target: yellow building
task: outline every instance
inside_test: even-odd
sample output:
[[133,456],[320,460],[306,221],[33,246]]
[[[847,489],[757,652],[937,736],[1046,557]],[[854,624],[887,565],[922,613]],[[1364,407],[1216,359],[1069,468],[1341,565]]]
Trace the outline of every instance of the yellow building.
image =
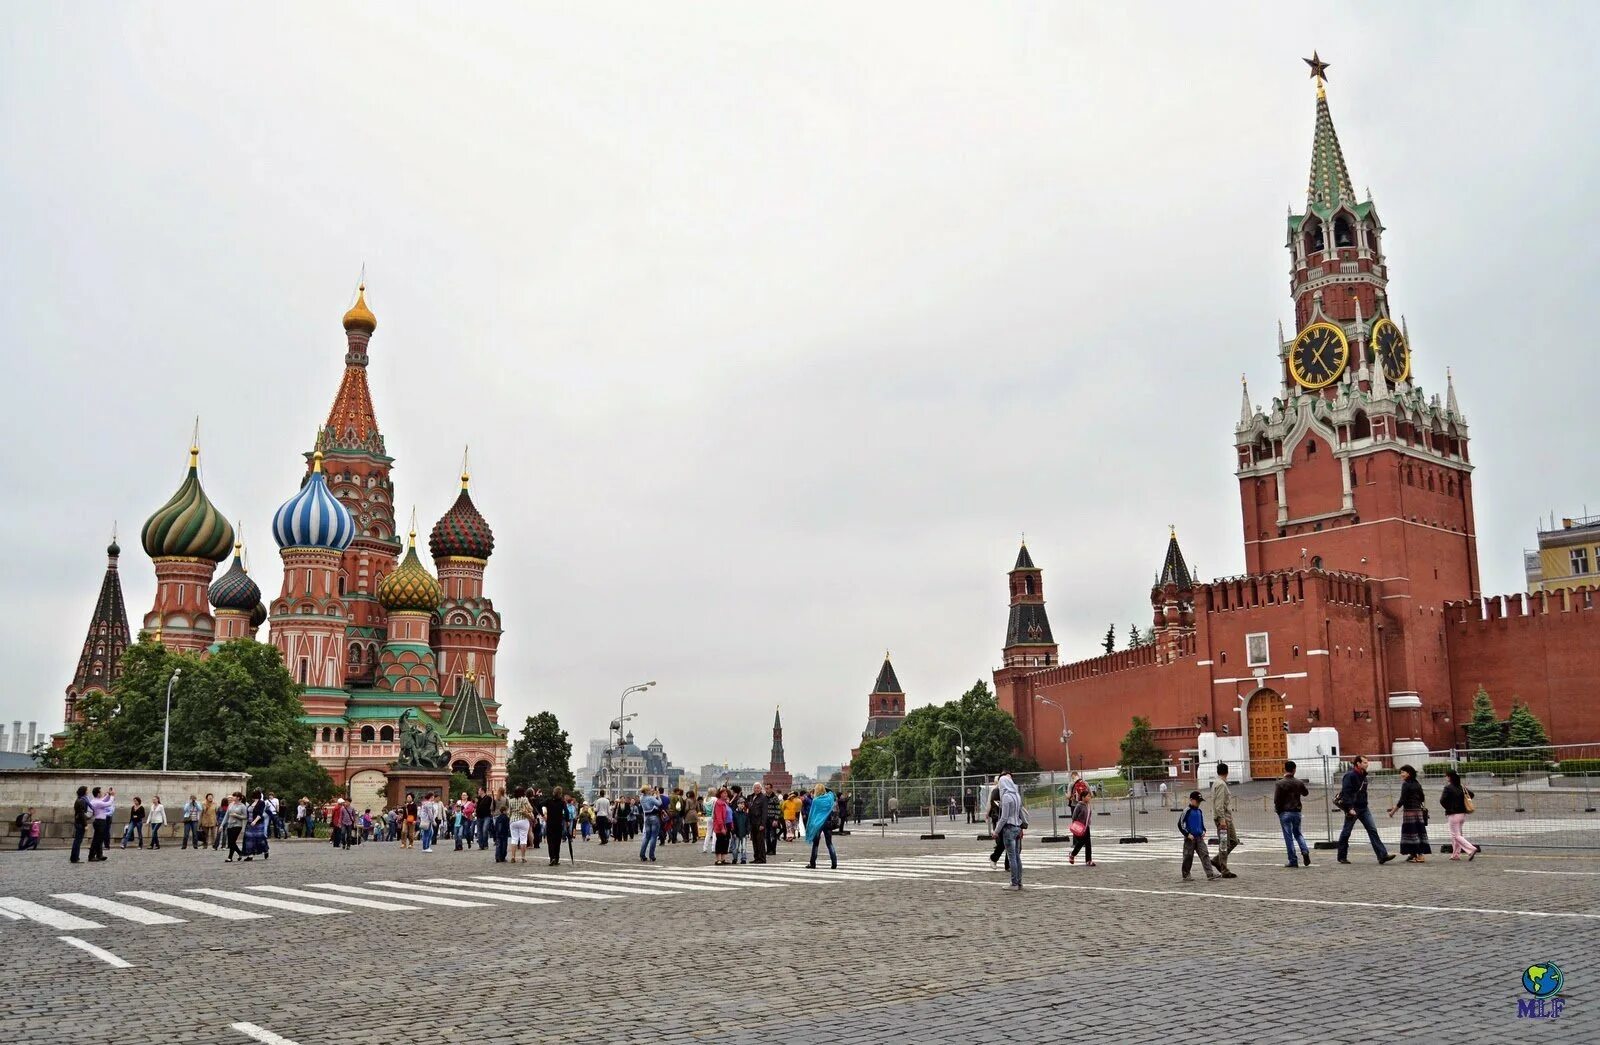
[[1538,549],[1525,553],[1525,568],[1529,592],[1556,591],[1587,586],[1600,588],[1600,515],[1578,518],[1562,518],[1559,528],[1538,531]]

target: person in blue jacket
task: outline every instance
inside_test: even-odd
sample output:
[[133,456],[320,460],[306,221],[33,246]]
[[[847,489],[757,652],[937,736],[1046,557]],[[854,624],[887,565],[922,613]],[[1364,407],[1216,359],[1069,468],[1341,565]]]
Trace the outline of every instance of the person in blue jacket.
[[1191,870],[1194,858],[1197,854],[1208,881],[1215,880],[1221,876],[1216,872],[1210,857],[1203,812],[1200,807],[1204,799],[1199,790],[1190,791],[1188,806],[1179,817],[1179,828],[1184,840],[1182,863],[1182,880],[1191,881]]
[[837,869],[837,855],[833,845],[831,819],[835,803],[835,795],[820,783],[815,786],[815,790],[807,812],[807,823],[806,841],[812,845],[808,869],[816,869],[819,843],[825,844],[829,855],[831,869]]

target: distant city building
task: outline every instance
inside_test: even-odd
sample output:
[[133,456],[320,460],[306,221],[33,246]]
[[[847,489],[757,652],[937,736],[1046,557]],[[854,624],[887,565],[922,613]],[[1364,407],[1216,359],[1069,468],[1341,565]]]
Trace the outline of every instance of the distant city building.
[[610,795],[636,793],[643,787],[661,787],[671,790],[680,786],[686,770],[672,765],[659,738],[652,740],[648,746],[642,749],[635,744],[633,733],[628,733],[619,751],[613,751],[607,765],[602,745],[601,766],[586,778],[593,792],[604,787]]
[[831,779],[834,775],[842,773],[844,767],[840,765],[820,765],[816,768],[814,780],[826,782]]
[[1537,550],[1525,552],[1525,570],[1529,592],[1573,590],[1584,587],[1600,587],[1600,515],[1560,519],[1560,527],[1537,531]]
[[699,782],[701,788],[738,785],[747,792],[754,783],[762,781],[769,770],[761,767],[733,767],[723,764],[707,764],[702,766]]

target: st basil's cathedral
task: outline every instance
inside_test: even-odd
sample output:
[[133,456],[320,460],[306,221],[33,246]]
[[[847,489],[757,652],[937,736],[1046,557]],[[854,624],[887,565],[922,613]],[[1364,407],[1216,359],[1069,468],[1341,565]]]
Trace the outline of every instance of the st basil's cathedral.
[[[391,467],[367,383],[368,349],[377,324],[361,286],[355,305],[343,317],[346,345],[344,376],[311,452],[300,489],[276,510],[270,527],[284,567],[281,589],[268,602],[247,569],[234,529],[206,495],[199,476],[199,447],[191,445],[187,473],[174,495],[145,522],[140,538],[157,574],[155,599],[142,630],[171,650],[204,655],[221,642],[255,638],[262,623],[303,693],[303,723],[313,731],[312,754],[361,808],[382,806],[388,767],[399,757],[401,719],[406,713],[440,733],[453,769],[494,787],[504,782],[508,731],[498,724],[495,659],[502,631],[500,617],[484,592],[483,577],[494,546],[493,532],[471,499],[465,461],[457,500],[430,531],[429,546],[437,577],[419,559],[414,527],[403,544],[396,527]],[[66,695],[66,721],[77,721],[77,701],[91,690],[109,691],[129,637],[118,572],[119,548],[113,539],[106,576],[77,671]],[[217,567],[232,555],[227,571],[213,580]]]

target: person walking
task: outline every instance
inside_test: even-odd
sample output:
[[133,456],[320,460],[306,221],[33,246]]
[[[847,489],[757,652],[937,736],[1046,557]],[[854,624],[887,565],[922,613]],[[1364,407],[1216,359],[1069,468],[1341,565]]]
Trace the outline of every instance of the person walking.
[[216,817],[216,805],[213,793],[207,793],[197,816],[195,833],[196,839],[195,850],[199,851],[210,847],[211,836],[215,829]]
[[596,828],[601,846],[609,843],[611,831],[611,803],[606,794],[605,789],[600,789],[594,804],[594,811]]
[[511,854],[509,862],[519,862],[526,863],[526,853],[534,819],[536,815],[532,803],[523,788],[519,787],[514,790],[509,809],[510,825],[509,829]]
[[1093,803],[1086,799],[1074,805],[1069,823],[1069,833],[1072,837],[1072,844],[1068,862],[1072,865],[1081,849],[1086,857],[1085,866],[1092,867],[1096,866],[1092,852],[1092,829]]
[[775,858],[779,836],[782,832],[783,823],[782,794],[774,787],[767,789],[767,817],[764,841],[766,856]]
[[1230,770],[1226,762],[1218,762],[1216,766],[1216,780],[1213,785],[1211,799],[1213,807],[1212,812],[1218,837],[1218,850],[1212,859],[1222,878],[1237,878],[1236,874],[1229,870],[1228,863],[1231,852],[1240,845],[1235,823],[1235,810],[1228,780]]
[[1342,779],[1340,792],[1334,804],[1345,812],[1345,821],[1339,837],[1336,851],[1337,863],[1348,864],[1349,838],[1358,821],[1365,829],[1380,866],[1394,859],[1396,855],[1389,853],[1379,835],[1368,804],[1368,771],[1369,761],[1365,755],[1358,755]]
[[997,781],[989,788],[986,806],[985,821],[988,827],[990,837],[994,843],[989,859],[993,868],[999,867],[1001,859],[1005,858],[1005,866],[1008,871],[1010,864],[1005,848],[1005,842],[998,827],[1001,805],[1000,789]]
[[831,869],[838,869],[837,855],[832,840],[832,825],[831,820],[836,800],[832,792],[822,783],[815,786],[807,816],[806,840],[812,845],[808,869],[816,869],[819,843],[825,842],[829,856]]
[[402,824],[401,849],[414,849],[420,814],[420,807],[416,801],[414,793],[408,792],[402,807]]
[[889,796],[888,805],[888,811],[890,822],[896,824],[898,823],[899,802],[897,794]]
[[478,849],[483,850],[488,848],[493,829],[494,811],[494,797],[485,786],[480,789],[475,802],[475,812]]
[[792,791],[782,800],[782,814],[784,822],[784,838],[788,841],[794,841],[797,837],[798,818],[801,804],[798,794]]
[[36,817],[34,807],[29,807],[24,815],[25,818],[21,829],[17,849],[21,851],[38,849],[42,828],[42,821]]
[[702,814],[702,802],[694,786],[690,785],[684,797],[684,816],[685,840],[692,844],[701,841],[700,821]]
[[[264,861],[270,858],[269,832],[270,828],[270,815],[263,792],[258,790],[254,799],[243,802],[246,808],[243,848],[246,861],[252,860],[257,855],[261,855]],[[347,826],[346,835],[347,840],[350,832]]]
[[1440,804],[1447,816],[1452,846],[1451,860],[1459,860],[1463,850],[1467,853],[1468,863],[1474,859],[1481,847],[1466,839],[1463,832],[1463,826],[1468,815],[1475,809],[1473,792],[1462,784],[1459,774],[1454,769],[1445,771],[1447,782],[1440,795]]
[[1424,792],[1414,767],[1408,764],[1400,767],[1401,787],[1399,797],[1395,805],[1389,808],[1388,815],[1392,818],[1398,809],[1402,814],[1401,841],[1400,850],[1409,863],[1425,863],[1426,855],[1432,852],[1427,833],[1427,826],[1429,819]]
[[248,811],[242,793],[236,792],[228,798],[225,817],[228,852],[227,862],[234,862],[236,856],[242,861],[249,858],[239,842],[248,821]]
[[569,812],[563,789],[558,784],[544,801],[544,810],[546,825],[545,832],[550,866],[560,865],[561,846],[568,833],[569,819]]
[[728,789],[724,786],[716,792],[711,819],[712,823],[711,835],[714,839],[715,865],[727,865],[731,842],[733,818]]
[[765,864],[767,855],[767,828],[769,812],[769,803],[772,799],[764,785],[756,782],[748,803],[748,815],[750,828],[753,862],[757,864]]
[[344,807],[344,797],[337,797],[328,818],[330,825],[330,843],[335,848],[342,848],[344,841],[344,822],[342,814]]
[[137,848],[144,849],[144,826],[148,813],[139,796],[135,796],[132,800],[132,804],[129,813],[129,819],[123,834],[120,848],[126,850],[130,841],[137,840]]
[[491,809],[495,847],[494,862],[507,862],[511,819],[510,814],[511,802],[503,786],[496,789]]
[[1005,769],[999,776],[996,790],[999,802],[999,809],[996,822],[998,835],[1004,845],[1006,857],[1010,872],[1010,889],[1022,890],[1022,879],[1021,844],[1028,821],[1022,798],[1009,769]]
[[1222,877],[1215,871],[1209,852],[1203,813],[1200,806],[1204,799],[1199,790],[1190,791],[1188,806],[1180,815],[1178,826],[1184,842],[1181,870],[1182,880],[1191,881],[1191,872],[1194,858],[1198,855],[1208,882]]
[[73,839],[69,863],[81,863],[81,849],[85,834],[93,831],[94,813],[88,797],[88,786],[80,785],[76,791],[73,807]]
[[183,806],[181,812],[183,828],[180,850],[187,850],[192,842],[196,842],[196,848],[198,848],[197,837],[198,824],[201,811],[201,807],[195,795],[191,794]]
[[108,787],[102,796],[102,789],[97,786],[92,789],[90,801],[93,817],[93,829],[89,859],[93,862],[103,862],[107,859],[105,852],[110,848],[111,820],[115,811],[115,787]]
[[974,789],[970,787],[966,789],[963,798],[963,803],[966,816],[966,823],[972,825],[977,823],[976,810],[976,793]]
[[212,850],[217,852],[225,838],[225,832],[227,816],[227,811],[231,803],[231,796],[225,795],[215,810],[215,822],[212,829],[213,835],[211,846]]
[[1279,819],[1288,857],[1287,868],[1298,868],[1302,861],[1306,867],[1310,865],[1309,847],[1302,833],[1302,799],[1309,795],[1308,785],[1296,777],[1296,764],[1293,760],[1284,762],[1284,775],[1275,784],[1273,799],[1274,807]]
[[656,847],[659,840],[661,821],[661,801],[647,786],[640,789],[639,805],[644,817],[644,837],[639,850],[639,860],[643,861],[656,862]]
[[434,793],[430,792],[425,795],[418,812],[423,853],[431,853],[438,825],[442,818],[442,808]]
[[165,810],[159,795],[155,795],[149,813],[149,821],[151,829],[151,850],[160,849],[159,834],[161,829],[166,823],[166,817]]

